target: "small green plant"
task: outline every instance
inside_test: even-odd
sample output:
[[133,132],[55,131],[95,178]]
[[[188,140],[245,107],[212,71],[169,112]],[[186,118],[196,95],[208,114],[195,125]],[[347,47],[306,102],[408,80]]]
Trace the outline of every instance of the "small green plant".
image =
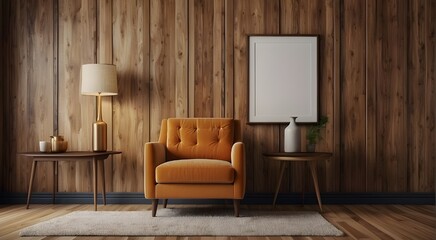
[[309,127],[307,131],[306,138],[307,139],[309,144],[316,144],[317,141],[321,139],[321,132],[320,132],[323,127],[324,129],[328,121],[328,117],[326,116],[321,116],[321,117],[318,123]]

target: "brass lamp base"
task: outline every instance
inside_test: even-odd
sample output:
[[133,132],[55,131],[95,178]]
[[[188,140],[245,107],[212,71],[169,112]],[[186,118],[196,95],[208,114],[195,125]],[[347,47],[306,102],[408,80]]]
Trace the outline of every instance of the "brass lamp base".
[[107,124],[103,121],[98,121],[93,123],[92,134],[92,151],[97,152],[105,152],[107,149]]

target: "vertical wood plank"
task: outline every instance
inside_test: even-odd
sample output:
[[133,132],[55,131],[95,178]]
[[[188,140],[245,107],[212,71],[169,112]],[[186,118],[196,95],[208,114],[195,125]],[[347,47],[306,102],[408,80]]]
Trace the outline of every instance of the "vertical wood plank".
[[[320,82],[321,91],[318,98],[323,99],[319,105],[321,109],[320,114],[328,117],[329,121],[325,129],[325,134],[319,145],[318,151],[334,152],[335,148],[335,128],[334,123],[336,118],[334,104],[335,98],[337,93],[335,87],[335,69],[339,62],[335,62],[335,36],[335,28],[339,28],[341,25],[335,25],[335,14],[339,14],[335,10],[336,4],[334,0],[321,2],[319,6],[319,18],[327,24],[320,26],[318,32],[320,36],[325,36],[325,38],[321,38],[321,52],[320,56],[322,60]],[[334,157],[321,164],[320,168],[318,169],[320,182],[320,190],[330,192],[339,190],[339,175],[340,159]]]
[[[333,159],[335,167],[332,171],[328,171],[332,174],[335,174],[335,178],[334,185],[327,184],[327,191],[331,191],[340,192],[340,178],[341,174],[340,170],[341,154],[341,123],[340,112],[341,96],[340,92],[341,80],[341,46],[341,0],[333,0],[333,32],[333,46],[334,50],[333,57],[333,90],[334,94],[333,99],[333,118],[331,121],[333,125]],[[328,174],[326,177],[329,178]]]
[[224,47],[225,43],[224,32],[224,0],[211,1],[197,0],[192,3],[192,28],[190,30],[193,38],[191,52],[193,56],[192,76],[191,93],[193,94],[194,116],[201,117],[223,117],[225,109],[225,94],[224,65]]
[[436,124],[436,49],[436,27],[434,23],[436,22],[436,17],[434,13],[436,10],[436,2],[428,0],[425,6],[425,27],[426,38],[425,42],[427,50],[426,57],[426,78],[425,82],[426,86],[425,101],[426,115],[426,132],[425,138],[427,140],[422,150],[426,152],[425,160],[420,167],[420,177],[419,191],[436,191],[436,132],[435,128]]
[[378,26],[382,23],[380,2],[373,0],[367,0],[366,9],[367,32],[366,41],[368,52],[367,50],[366,69],[366,94],[367,92],[366,105],[367,110],[366,125],[367,128],[366,133],[366,167],[367,165],[366,173],[367,177],[366,186],[366,191],[381,191],[383,183],[382,178],[383,162],[378,160],[376,155],[377,145],[377,82],[379,70],[381,63],[381,40],[382,28]]
[[118,76],[118,95],[113,98],[113,103],[114,112],[113,119],[114,148],[122,150],[121,156],[114,157],[113,168],[113,191],[128,192],[138,192],[143,191],[143,148],[144,142],[149,139],[144,135],[144,131],[147,127],[148,119],[148,98],[149,91],[147,78],[144,71],[144,44],[143,40],[144,36],[144,7],[147,3],[143,1],[137,1],[133,3],[127,1],[117,0],[113,2],[113,62],[117,66]]
[[[175,78],[175,63],[174,59],[175,49],[175,30],[174,26],[175,18],[175,4],[174,0],[161,1],[157,0],[152,0],[150,4],[150,80],[150,134],[152,140],[157,140],[159,135],[161,119],[176,116],[175,99],[176,95],[174,86],[176,85]],[[188,84],[186,82],[177,84]],[[187,79],[182,80],[187,82]]]
[[176,49],[174,53],[175,57],[175,68],[176,96],[175,95],[176,103],[176,116],[183,117],[188,116],[188,53],[188,4],[187,0],[179,0],[175,2],[175,39]]
[[377,98],[378,102],[377,109],[377,161],[383,158],[385,165],[384,180],[387,186],[383,186],[383,191],[404,191],[406,186],[407,158],[407,138],[405,109],[406,105],[406,97],[405,92],[407,72],[405,58],[407,55],[406,47],[407,29],[404,20],[401,16],[406,16],[405,2],[393,0],[391,1],[384,1],[382,7],[382,12],[384,20],[380,25],[383,26],[381,71],[377,83]]
[[[0,161],[9,161],[6,167],[9,176],[7,190],[18,192],[25,192],[29,181],[31,162],[26,158],[16,155],[17,152],[30,151],[39,151],[38,140],[47,140],[52,133],[53,127],[53,77],[52,73],[53,67],[53,35],[52,31],[53,25],[53,1],[40,2],[36,1],[12,1],[9,6],[10,13],[5,15],[10,17],[8,21],[10,30],[7,38],[9,42],[5,50],[8,56],[6,79],[2,79],[5,83],[5,88],[7,100],[5,105],[6,119],[6,140],[9,146],[7,158]],[[36,171],[35,181],[42,182],[33,189],[40,192],[51,190],[52,177],[50,165],[42,165]]]
[[225,57],[224,59],[225,47],[225,32],[224,34],[225,27],[224,14],[225,0],[213,0],[213,23],[212,46],[213,52],[212,57],[213,61],[212,65],[213,65],[212,75],[213,83],[213,111],[213,117],[225,117],[225,92],[224,65]]
[[341,190],[347,192],[358,191],[365,191],[366,175],[365,177],[366,161],[366,149],[365,128],[366,108],[365,104],[366,100],[365,91],[365,45],[361,43],[365,41],[365,10],[365,1],[354,0],[352,1],[344,1],[343,19],[342,25],[343,27],[341,35],[342,39],[342,60],[341,64],[342,68],[341,93],[341,140],[342,149]]
[[188,51],[189,49],[188,58],[188,112],[189,110],[188,117],[195,117],[195,95],[193,94],[195,91],[195,55],[196,51],[195,46],[195,31],[194,29],[196,25],[195,22],[195,0],[188,0]]
[[[7,106],[6,104],[8,100],[9,95],[7,89],[7,83],[8,70],[7,65],[8,67],[10,59],[9,57],[8,44],[10,41],[10,35],[9,31],[11,20],[9,11],[11,3],[10,1],[0,1],[0,39],[4,39],[0,43],[0,51],[7,53],[8,57],[0,59],[0,78],[2,79],[0,82],[0,112],[6,112]],[[8,188],[9,182],[9,176],[8,172],[9,166],[9,162],[8,155],[5,150],[9,148],[7,130],[7,126],[8,122],[6,117],[2,117],[0,121],[0,183],[0,192],[6,192]]]
[[143,27],[142,25],[143,33],[143,75],[145,83],[144,82],[146,96],[145,97],[146,103],[144,106],[144,110],[143,115],[146,122],[144,124],[144,132],[143,134],[144,138],[143,140],[147,142],[151,141],[150,136],[150,93],[151,90],[150,85],[150,0],[144,0],[143,10]]
[[225,28],[224,32],[225,38],[225,44],[224,48],[225,52],[224,66],[225,90],[225,117],[234,118],[234,1],[230,0],[225,0]]

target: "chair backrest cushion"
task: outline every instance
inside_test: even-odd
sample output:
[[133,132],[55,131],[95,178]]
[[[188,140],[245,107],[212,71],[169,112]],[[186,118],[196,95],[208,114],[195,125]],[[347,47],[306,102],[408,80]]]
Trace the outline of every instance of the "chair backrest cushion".
[[[167,127],[166,145],[167,149],[167,160],[200,158],[205,159],[215,159],[229,161],[231,160],[231,149],[234,142],[234,120],[225,118],[171,118],[166,121]],[[164,120],[162,124],[166,124]]]

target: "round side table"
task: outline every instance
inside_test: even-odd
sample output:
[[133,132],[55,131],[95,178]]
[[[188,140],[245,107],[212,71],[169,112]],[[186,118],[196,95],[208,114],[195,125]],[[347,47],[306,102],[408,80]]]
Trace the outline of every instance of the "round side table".
[[318,184],[317,169],[317,161],[326,160],[332,157],[332,153],[324,152],[274,152],[270,153],[264,153],[263,156],[272,160],[280,161],[280,173],[279,178],[274,197],[273,204],[273,208],[276,202],[281,183],[286,165],[285,164],[289,162],[304,162],[309,165],[314,184],[316,194],[319,207],[321,212],[323,211],[322,208],[321,198],[320,196]]

